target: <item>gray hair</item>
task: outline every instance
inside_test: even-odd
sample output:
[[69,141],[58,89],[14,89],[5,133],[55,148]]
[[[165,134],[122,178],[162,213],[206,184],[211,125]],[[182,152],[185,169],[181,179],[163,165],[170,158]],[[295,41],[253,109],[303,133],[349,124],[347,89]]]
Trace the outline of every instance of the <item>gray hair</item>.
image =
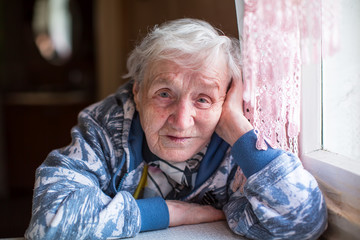
[[167,22],[153,28],[142,41],[131,53],[127,61],[127,66],[128,72],[123,78],[129,77],[134,79],[140,84],[144,77],[144,72],[149,63],[159,60],[169,60],[174,62],[180,66],[193,69],[200,69],[204,64],[208,65],[217,58],[220,54],[224,54],[227,61],[229,78],[239,78],[241,75],[240,43],[238,39],[227,37],[219,30],[213,27],[208,23],[204,21],[195,19],[184,18]]

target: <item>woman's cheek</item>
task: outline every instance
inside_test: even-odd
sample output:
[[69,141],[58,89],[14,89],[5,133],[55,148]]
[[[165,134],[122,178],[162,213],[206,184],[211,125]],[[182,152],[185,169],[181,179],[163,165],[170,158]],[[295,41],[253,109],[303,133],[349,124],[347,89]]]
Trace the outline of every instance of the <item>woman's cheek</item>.
[[223,107],[215,105],[217,106],[214,106],[210,109],[209,109],[201,114],[201,118],[207,121],[208,122],[213,122],[217,123],[219,120],[221,116],[222,110],[222,108]]
[[160,129],[164,124],[166,120],[167,116],[166,112],[161,108],[155,107],[148,107],[146,111],[146,113],[144,117],[146,118],[145,122],[146,120],[149,129]]

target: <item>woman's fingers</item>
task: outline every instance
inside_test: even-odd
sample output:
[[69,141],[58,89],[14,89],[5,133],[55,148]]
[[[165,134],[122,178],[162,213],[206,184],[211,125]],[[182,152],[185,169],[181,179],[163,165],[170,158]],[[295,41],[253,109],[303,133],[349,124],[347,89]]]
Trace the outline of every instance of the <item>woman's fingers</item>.
[[242,100],[243,92],[241,79],[234,79],[231,83],[224,102],[221,116],[216,129],[217,134],[227,142],[232,145],[244,134],[254,128],[252,126],[245,117],[243,113],[243,98]]
[[170,221],[169,226],[175,226],[211,222],[225,219],[225,215],[224,215],[223,211],[214,208],[214,207],[207,205],[202,205],[174,200],[167,200],[166,202],[168,206],[169,211],[169,215]]

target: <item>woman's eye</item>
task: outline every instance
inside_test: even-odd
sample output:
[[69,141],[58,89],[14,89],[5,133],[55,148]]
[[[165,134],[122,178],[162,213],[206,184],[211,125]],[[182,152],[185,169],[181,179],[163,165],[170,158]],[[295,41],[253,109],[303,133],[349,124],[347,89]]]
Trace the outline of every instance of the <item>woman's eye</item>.
[[174,97],[175,97],[173,92],[169,89],[160,89],[156,91],[153,96],[156,103],[161,105],[162,106],[166,106],[174,101]]
[[198,101],[200,103],[208,103],[208,100],[204,98],[199,98]]
[[162,98],[169,98],[170,96],[168,92],[160,92],[158,95]]
[[211,99],[205,97],[201,97],[197,99],[197,103],[200,108],[209,108],[211,105]]

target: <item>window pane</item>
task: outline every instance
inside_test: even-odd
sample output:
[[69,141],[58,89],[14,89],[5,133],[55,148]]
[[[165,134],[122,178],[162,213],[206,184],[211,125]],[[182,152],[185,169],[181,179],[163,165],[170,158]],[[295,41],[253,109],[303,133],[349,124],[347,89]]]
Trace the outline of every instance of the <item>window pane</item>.
[[[360,0],[341,0],[333,1],[323,0],[323,22],[322,26],[323,52],[323,145],[325,150],[341,154],[360,161],[360,13]],[[338,49],[331,55],[331,49],[334,45],[334,36],[339,39]],[[326,21],[332,19],[338,19],[336,24],[337,28],[328,24],[328,26]],[[338,18],[331,18],[334,16],[329,13],[329,9],[338,12]],[[332,6],[335,1],[338,5]],[[327,20],[325,16],[330,16]],[[338,33],[333,32],[337,29]],[[330,46],[330,54],[328,52]]]

